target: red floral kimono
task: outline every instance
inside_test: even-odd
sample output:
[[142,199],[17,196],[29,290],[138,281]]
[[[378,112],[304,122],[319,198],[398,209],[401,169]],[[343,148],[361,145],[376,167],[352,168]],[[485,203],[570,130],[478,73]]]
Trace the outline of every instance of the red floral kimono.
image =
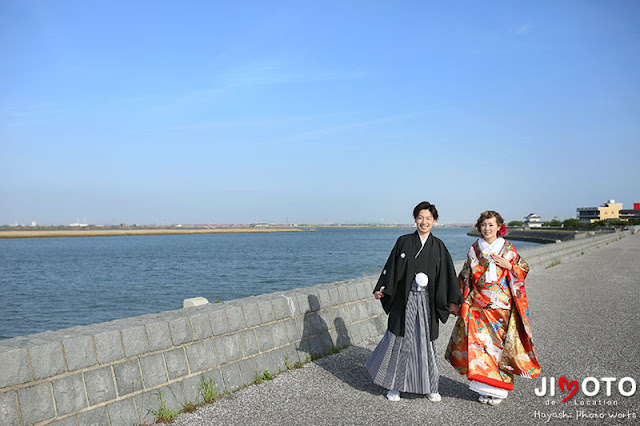
[[534,379],[539,375],[541,369],[533,346],[531,326],[524,283],[529,267],[509,242],[505,241],[498,255],[506,258],[513,266],[512,272],[496,266],[496,280],[488,281],[489,271],[489,259],[484,256],[476,240],[469,250],[467,259],[458,277],[463,299],[460,314],[451,336],[445,357],[460,374],[467,375],[468,379],[509,391],[513,389],[513,374]]

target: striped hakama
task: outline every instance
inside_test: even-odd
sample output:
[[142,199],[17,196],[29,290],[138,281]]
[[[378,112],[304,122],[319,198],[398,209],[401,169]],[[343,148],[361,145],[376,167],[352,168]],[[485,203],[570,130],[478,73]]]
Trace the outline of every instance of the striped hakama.
[[393,389],[403,392],[426,394],[438,392],[439,376],[436,358],[436,352],[435,341],[430,340],[429,320],[430,316],[429,294],[425,287],[419,287],[414,280],[409,296],[405,313],[405,337],[397,336],[387,330],[383,337],[366,362],[365,366],[375,383],[387,389]]

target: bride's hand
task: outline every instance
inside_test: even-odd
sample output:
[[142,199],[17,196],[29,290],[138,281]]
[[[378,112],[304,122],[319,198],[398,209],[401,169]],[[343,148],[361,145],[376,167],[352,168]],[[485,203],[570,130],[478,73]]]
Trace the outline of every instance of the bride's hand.
[[513,267],[511,263],[505,258],[504,257],[493,254],[491,256],[496,265],[504,269],[508,270],[512,270]]

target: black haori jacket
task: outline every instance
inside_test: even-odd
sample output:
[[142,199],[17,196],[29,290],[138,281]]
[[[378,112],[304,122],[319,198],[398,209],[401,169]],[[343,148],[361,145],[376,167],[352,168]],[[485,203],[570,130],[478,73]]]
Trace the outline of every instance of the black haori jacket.
[[416,232],[399,237],[389,257],[374,289],[374,293],[384,287],[382,292],[385,296],[380,299],[384,310],[389,315],[388,322],[388,330],[397,336],[404,336],[405,324],[405,311],[413,279],[417,273],[422,272],[428,276],[428,286],[431,316],[430,317],[430,340],[438,339],[439,329],[438,319],[444,324],[450,315],[449,304],[454,303],[460,305],[462,301],[459,285],[451,257],[444,243],[436,237],[430,234],[422,250],[417,258],[421,245],[419,234]]

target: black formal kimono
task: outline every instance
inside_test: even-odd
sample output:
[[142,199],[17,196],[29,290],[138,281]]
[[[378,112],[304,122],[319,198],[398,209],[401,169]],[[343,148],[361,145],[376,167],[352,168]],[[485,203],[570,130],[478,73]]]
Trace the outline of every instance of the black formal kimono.
[[417,273],[422,272],[428,276],[429,280],[428,290],[430,303],[430,340],[437,340],[439,333],[439,321],[445,323],[450,315],[449,307],[451,303],[460,305],[462,301],[459,284],[450,254],[442,241],[430,233],[421,251],[421,241],[417,230],[413,233],[399,237],[386,263],[375,288],[373,292],[380,291],[385,295],[381,300],[383,308],[388,315],[388,330],[397,336],[404,336],[405,322],[405,310],[412,283]]
[[[438,337],[439,321],[445,323],[449,315],[449,305],[452,303],[461,304],[461,294],[451,258],[443,242],[430,233],[423,246],[417,231],[412,234],[401,236],[395,244],[374,291],[381,291],[385,296],[380,299],[384,309],[389,315],[387,331],[364,365],[375,383],[385,388],[397,391],[424,394],[437,394],[439,383],[435,341]],[[429,279],[425,288],[425,278]]]

